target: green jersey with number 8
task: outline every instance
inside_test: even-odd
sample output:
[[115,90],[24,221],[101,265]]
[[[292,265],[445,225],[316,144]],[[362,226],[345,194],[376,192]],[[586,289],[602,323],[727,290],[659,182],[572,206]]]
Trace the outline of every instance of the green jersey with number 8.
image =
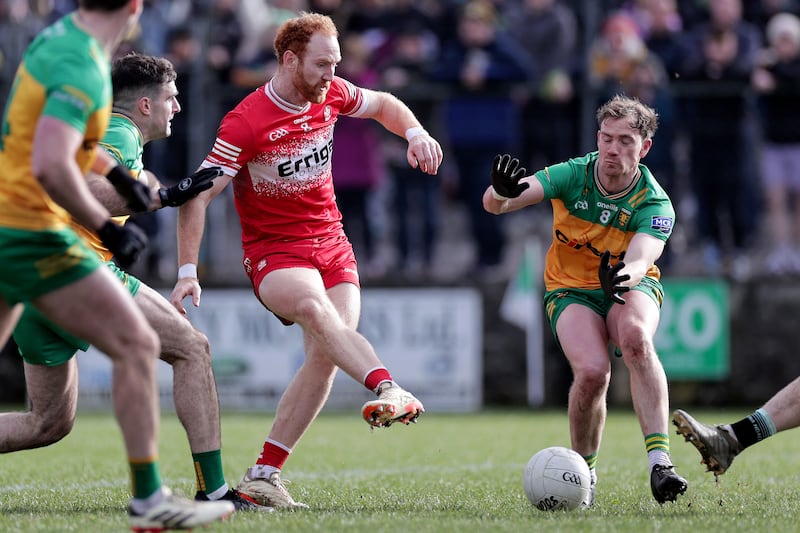
[[[628,187],[617,193],[607,193],[596,175],[597,151],[537,171],[535,176],[543,186],[546,200],[550,200],[553,208],[553,241],[547,253],[545,269],[545,289],[549,291],[560,288],[599,289],[598,274],[600,255],[608,249],[616,259],[626,250],[635,233],[645,233],[666,241],[672,232],[675,215],[670,199],[645,165],[640,164],[636,176]],[[654,263],[646,274],[657,280],[661,276],[658,268]]]

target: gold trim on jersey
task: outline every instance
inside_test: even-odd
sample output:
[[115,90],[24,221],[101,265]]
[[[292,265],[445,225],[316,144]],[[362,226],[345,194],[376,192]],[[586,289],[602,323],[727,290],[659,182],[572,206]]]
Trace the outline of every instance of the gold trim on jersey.
[[648,190],[645,188],[633,195],[631,197],[628,201],[629,207],[635,208],[643,201],[647,198],[648,194]]
[[84,103],[86,109],[90,109],[93,104],[91,98],[85,93],[73,87],[67,86],[63,86],[62,88],[64,92],[80,100]]
[[630,183],[623,190],[616,193],[609,193],[600,181],[597,160],[594,163],[593,175],[595,184],[601,194],[610,199],[618,199],[623,197],[630,193],[637,185],[643,174],[640,169],[637,168],[636,174]]

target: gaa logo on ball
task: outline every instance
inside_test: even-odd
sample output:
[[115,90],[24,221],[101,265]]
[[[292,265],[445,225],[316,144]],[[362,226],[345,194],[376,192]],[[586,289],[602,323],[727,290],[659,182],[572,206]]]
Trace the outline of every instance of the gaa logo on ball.
[[589,469],[585,460],[575,451],[565,447],[553,446],[544,449],[533,455],[526,465],[523,480],[524,490],[531,503],[538,509],[542,511],[571,510],[586,507],[590,501],[591,481]]

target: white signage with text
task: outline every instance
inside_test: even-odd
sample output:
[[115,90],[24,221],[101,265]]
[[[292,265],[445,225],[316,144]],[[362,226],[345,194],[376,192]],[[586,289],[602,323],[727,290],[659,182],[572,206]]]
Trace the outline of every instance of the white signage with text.
[[[473,412],[482,406],[482,313],[480,293],[476,290],[464,288],[440,289],[363,289],[362,294],[362,313],[359,330],[373,345],[382,361],[399,383],[419,397],[428,410]],[[282,393],[305,358],[300,326],[285,326],[261,305],[251,291],[243,289],[204,290],[200,308],[186,304],[192,323],[209,337],[221,406],[233,409],[274,410]],[[79,352],[80,401],[83,406],[110,406],[111,367],[108,358],[94,348],[85,353]],[[362,385],[340,370],[335,380],[328,406],[338,408],[352,408],[375,396]],[[163,408],[172,408],[172,368],[161,361],[157,370]]]

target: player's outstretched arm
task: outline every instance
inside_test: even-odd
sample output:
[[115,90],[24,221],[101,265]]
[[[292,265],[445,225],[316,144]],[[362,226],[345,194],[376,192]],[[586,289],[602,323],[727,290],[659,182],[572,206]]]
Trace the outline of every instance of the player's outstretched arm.
[[656,262],[663,252],[665,245],[664,241],[649,234],[640,232],[635,234],[628,245],[625,255],[625,266],[621,273],[629,275],[630,279],[623,284],[631,287],[636,286],[647,273],[652,265]]
[[[208,167],[200,170],[170,187],[164,187],[154,174],[147,170],[141,171],[147,178],[143,182],[147,184],[151,197],[151,210],[155,210],[165,207],[177,207],[213,186],[213,180],[222,174],[221,167]],[[133,213],[126,199],[120,195],[115,187],[104,176],[91,172],[87,179],[91,190],[95,197],[115,216],[129,215]]]
[[[134,176],[128,168],[105,149],[101,144],[95,148],[95,159],[86,178],[92,193],[104,207],[110,211],[113,216],[120,216],[157,209],[157,191],[158,183],[156,177],[144,169],[140,176]],[[148,179],[142,179],[143,174]]]
[[517,210],[521,208],[541,202],[544,198],[544,189],[537,179],[532,175],[526,177],[526,169],[520,166],[519,160],[508,154],[498,154],[493,161],[490,176],[490,184],[484,193],[482,202],[485,210],[493,214],[501,214]]
[[[153,205],[153,195],[149,185],[137,179],[128,168],[108,153],[105,149],[98,145],[95,149],[95,157],[91,171],[104,177],[113,187],[118,195],[124,199],[127,209],[127,213],[139,213],[149,211]],[[111,197],[99,188],[97,194],[102,194],[107,199]]]
[[[125,198],[123,198],[105,176],[91,171],[87,174],[86,180],[91,191],[95,198],[110,212],[112,216],[121,216],[133,214],[133,212]],[[151,188],[151,207],[157,208],[157,188]]]
[[202,192],[210,189],[213,185],[213,180],[222,175],[222,169],[218,166],[214,166],[201,169],[170,187],[162,187],[158,191],[161,206],[177,207],[182,205]]
[[504,201],[514,198],[518,198],[531,184],[521,181],[526,175],[526,168],[521,166],[519,160],[510,156],[509,154],[498,154],[494,159],[490,177],[492,193],[497,200]]
[[171,304],[182,314],[186,316],[186,310],[182,302],[186,297],[191,296],[193,305],[199,308],[201,291],[197,269],[200,247],[205,227],[207,206],[227,185],[231,180],[231,176],[223,175],[213,180],[213,185],[179,207],[177,226],[178,255],[179,267],[177,280],[170,297]]

